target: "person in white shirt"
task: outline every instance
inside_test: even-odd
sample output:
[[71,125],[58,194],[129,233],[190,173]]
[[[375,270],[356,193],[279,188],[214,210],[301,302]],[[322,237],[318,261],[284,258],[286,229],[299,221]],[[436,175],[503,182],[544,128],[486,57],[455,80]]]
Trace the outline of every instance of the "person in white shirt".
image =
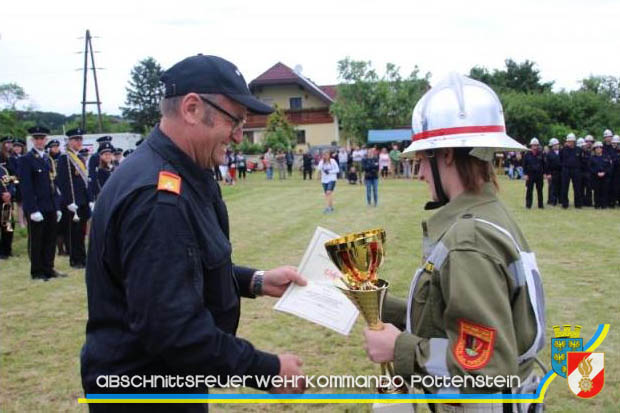
[[320,175],[327,206],[323,212],[326,213],[330,213],[334,211],[333,204],[333,193],[336,183],[339,171],[338,163],[333,159],[332,159],[329,151],[322,152],[322,158],[317,167]]
[[346,175],[348,160],[348,154],[346,148],[342,147],[339,149],[338,156],[338,160],[341,177],[346,180]]

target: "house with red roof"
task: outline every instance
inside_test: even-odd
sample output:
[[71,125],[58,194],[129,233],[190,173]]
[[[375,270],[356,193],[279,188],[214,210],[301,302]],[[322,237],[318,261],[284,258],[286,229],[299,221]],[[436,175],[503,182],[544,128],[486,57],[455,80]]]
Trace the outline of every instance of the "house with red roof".
[[[272,106],[277,106],[284,109],[288,119],[295,126],[297,134],[297,149],[306,148],[307,146],[328,145],[339,141],[339,133],[338,120],[330,113],[329,109],[336,96],[336,85],[319,86],[303,75],[299,65],[294,70],[280,62],[273,66],[249,83],[250,91],[263,102]],[[267,115],[248,114],[247,122],[244,128],[244,134],[246,139],[253,143],[258,143],[263,140],[267,119]]]

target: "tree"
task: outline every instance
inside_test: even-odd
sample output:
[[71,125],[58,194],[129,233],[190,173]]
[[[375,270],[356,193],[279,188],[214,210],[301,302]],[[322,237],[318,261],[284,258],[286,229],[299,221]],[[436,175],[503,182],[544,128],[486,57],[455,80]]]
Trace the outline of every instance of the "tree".
[[123,117],[133,123],[133,131],[140,133],[146,133],[160,120],[159,103],[164,94],[164,88],[159,79],[163,72],[162,68],[156,60],[151,57],[147,57],[134,66],[131,72],[131,77],[126,88],[127,96],[125,103],[127,107],[121,107]]
[[3,102],[4,106],[9,109],[14,110],[16,105],[18,101],[24,100],[28,98],[23,88],[16,83],[8,83],[0,85],[0,102]]
[[289,121],[284,110],[276,105],[275,110],[267,119],[266,130],[264,144],[265,148],[270,147],[273,151],[282,150],[289,150],[296,138],[296,133],[293,125]]
[[[132,129],[132,125],[125,120],[110,115],[102,114],[102,130],[106,133],[113,133],[130,132]],[[93,112],[87,112],[85,126],[87,133],[94,133],[94,131],[98,130],[98,118]],[[72,116],[64,126],[64,130],[69,130],[74,128],[81,127],[81,117]]]
[[343,131],[343,136],[359,143],[366,143],[368,129],[382,129],[403,127],[410,124],[411,109],[429,86],[430,74],[426,74],[423,78],[418,77],[419,71],[417,67],[405,80],[401,77],[398,67],[390,63],[386,65],[385,74],[381,77],[377,74],[370,61],[357,61],[346,58],[338,62],[339,77],[342,82],[338,87],[338,99],[330,108],[331,113],[337,116]]
[[551,91],[554,82],[542,83],[539,70],[535,68],[535,63],[526,59],[523,63],[518,63],[511,59],[505,59],[506,70],[501,70],[495,69],[492,74],[485,67],[475,66],[470,70],[469,76],[488,85],[497,92],[504,91],[514,91],[528,93],[541,93]]
[[580,90],[585,91],[589,91],[607,98],[611,101],[616,103],[620,102],[620,77],[608,76],[597,76],[591,75],[591,76],[582,80]]

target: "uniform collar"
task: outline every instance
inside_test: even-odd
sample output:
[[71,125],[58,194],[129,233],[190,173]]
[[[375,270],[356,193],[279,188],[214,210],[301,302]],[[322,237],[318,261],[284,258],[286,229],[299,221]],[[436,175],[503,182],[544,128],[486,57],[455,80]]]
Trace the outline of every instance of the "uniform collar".
[[434,242],[438,241],[455,221],[460,216],[472,208],[487,203],[497,201],[496,192],[493,183],[484,183],[481,193],[464,192],[444,206],[426,221],[422,222],[423,234],[428,237]]
[[209,169],[202,169],[186,154],[166,135],[160,130],[159,125],[156,125],[146,142],[167,161],[168,161],[180,176],[185,180],[199,193],[203,192],[210,180],[213,180],[213,172]]

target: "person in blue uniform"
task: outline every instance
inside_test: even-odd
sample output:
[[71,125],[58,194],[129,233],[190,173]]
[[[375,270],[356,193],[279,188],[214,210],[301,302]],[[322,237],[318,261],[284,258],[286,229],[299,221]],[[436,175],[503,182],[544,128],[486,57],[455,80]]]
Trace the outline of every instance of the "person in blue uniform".
[[602,155],[610,161],[612,165],[612,170],[609,175],[609,184],[608,184],[606,200],[609,207],[614,208],[616,203],[615,189],[614,182],[616,179],[615,174],[618,164],[620,160],[616,151],[612,144],[613,134],[612,130],[606,129],[603,133],[602,151]]
[[[67,256],[69,250],[67,242],[66,233],[70,223],[70,218],[67,213],[63,215],[57,226],[57,256]],[[51,159],[52,166],[54,171],[57,171],[57,166],[59,158],[61,154],[60,147],[60,141],[57,139],[52,139],[45,146],[47,152]]]
[[96,141],[99,145],[97,151],[91,155],[88,161],[88,170],[89,182],[95,180],[96,172],[99,166],[99,150],[104,143],[111,143],[113,138],[107,134],[106,136],[102,136],[96,139]]
[[122,148],[114,148],[113,154],[113,158],[112,163],[114,167],[115,167],[119,166],[123,159],[123,153],[124,153]]
[[615,206],[620,204],[620,135],[613,135],[611,143],[612,147],[615,151],[615,156],[612,160],[613,166],[611,185],[613,192],[613,201],[609,204]]
[[543,195],[544,169],[545,170],[543,153],[540,149],[540,144],[537,138],[532,138],[530,142],[530,151],[526,152],[523,158],[523,162],[524,178],[526,182],[526,208],[530,209],[532,207],[533,197],[533,188],[536,187],[537,198],[538,202],[538,208],[544,208]]
[[576,140],[574,133],[568,133],[564,148],[561,149],[560,154],[562,190],[561,191],[561,202],[564,209],[568,208],[569,204],[568,195],[570,183],[572,182],[574,197],[574,206],[578,209],[582,207],[581,171],[581,163],[582,153],[581,149],[575,146]]
[[19,176],[23,199],[23,209],[27,219],[28,229],[28,246],[31,263],[31,279],[40,279],[46,281],[51,278],[65,275],[54,269],[56,243],[57,225],[62,217],[62,213],[60,209],[60,194],[56,185],[56,173],[53,162],[44,150],[49,129],[41,126],[36,126],[27,130],[32,137],[33,148],[19,160]]
[[[212,169],[226,161],[226,148],[230,143],[241,143],[247,110],[267,115],[273,109],[254,98],[238,69],[230,62],[214,56],[197,55],[183,60],[164,72],[165,96],[161,104],[162,119],[143,144],[115,170],[100,193],[92,220],[86,275],[89,316],[86,329],[86,340],[81,355],[82,384],[86,393],[149,392],[204,393],[207,389],[203,387],[105,389],[98,386],[98,375],[212,375],[224,378],[230,375],[263,375],[268,380],[275,376],[289,377],[301,373],[301,359],[291,354],[276,355],[258,350],[249,342],[235,336],[239,324],[240,296],[252,298],[261,295],[280,296],[292,281],[304,285],[305,281],[292,266],[263,271],[234,265],[231,259],[228,213]],[[197,404],[111,406],[90,404],[91,411],[165,411],[184,412],[205,411],[206,406]],[[289,388],[271,388],[271,391],[293,393],[302,391],[305,383],[301,380]],[[251,379],[247,384],[267,391],[271,385],[263,386]]]
[[581,165],[582,187],[582,204],[586,207],[592,207],[593,188],[592,188],[590,168],[590,160],[592,153],[592,147],[594,140],[591,135],[587,135],[584,139],[581,148],[582,152]]
[[94,205],[88,189],[88,173],[85,157],[81,153],[84,131],[77,127],[67,132],[68,141],[65,153],[60,156],[57,166],[58,174],[58,184],[62,194],[63,213],[67,214],[71,219],[67,233],[70,262],[71,267],[78,269],[85,268],[86,261],[85,238],[87,223]]
[[607,198],[609,190],[609,184],[613,166],[611,160],[603,155],[603,144],[600,142],[596,142],[593,147],[594,149],[594,153],[590,161],[590,168],[592,179],[594,194],[594,205],[595,209],[605,209],[609,205]]
[[10,152],[12,148],[12,139],[9,135],[0,139],[1,150],[0,151],[0,211],[1,215],[0,228],[0,259],[8,259],[12,254],[12,246],[15,223],[13,215],[13,208],[16,189],[15,184],[18,180],[15,173],[12,173],[9,169]]
[[93,178],[89,183],[89,190],[91,193],[91,199],[96,200],[103,186],[110,176],[114,169],[113,158],[113,154],[115,149],[110,142],[104,142],[99,145],[97,156],[99,163],[95,169],[95,173]]
[[[12,152],[8,161],[9,171],[15,174],[17,174],[19,170],[19,161],[25,155],[26,141],[22,138],[14,138],[12,142]],[[15,184],[16,192],[14,199],[17,205],[18,218],[18,222],[21,227],[25,228],[27,224],[23,209],[23,200],[21,188],[21,184]]]
[[561,166],[559,154],[560,153],[559,142],[555,137],[549,140],[550,149],[545,158],[545,171],[548,184],[548,199],[547,204],[554,206],[556,206],[560,200],[561,180]]

